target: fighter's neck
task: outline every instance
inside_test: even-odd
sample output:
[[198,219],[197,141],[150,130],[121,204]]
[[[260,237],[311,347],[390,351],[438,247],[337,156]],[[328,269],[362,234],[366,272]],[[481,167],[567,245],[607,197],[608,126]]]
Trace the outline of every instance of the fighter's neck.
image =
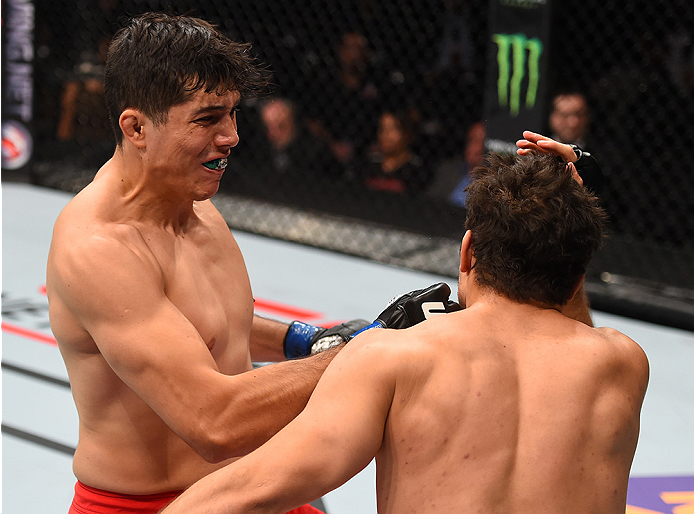
[[113,198],[114,208],[134,221],[140,220],[176,230],[183,228],[192,220],[196,218],[193,199],[182,196],[180,192],[166,184],[155,180],[147,171],[138,167],[136,163],[129,162],[117,149],[115,155],[100,169],[95,178],[95,182],[103,182],[109,196]]
[[520,301],[514,300],[488,287],[480,287],[471,276],[470,281],[467,287],[467,292],[465,300],[466,309],[475,305],[479,307],[486,305],[503,312],[518,312],[530,314],[534,312],[549,311],[555,311],[560,312],[559,306],[552,306],[533,301]]
[[559,310],[554,308],[532,303],[520,302],[511,299],[505,296],[495,293],[491,293],[481,295],[468,304],[466,309],[468,312],[487,313],[482,315],[494,320],[498,326],[516,327],[519,331],[523,326],[527,329],[544,324],[551,319],[557,319],[557,316],[562,317]]

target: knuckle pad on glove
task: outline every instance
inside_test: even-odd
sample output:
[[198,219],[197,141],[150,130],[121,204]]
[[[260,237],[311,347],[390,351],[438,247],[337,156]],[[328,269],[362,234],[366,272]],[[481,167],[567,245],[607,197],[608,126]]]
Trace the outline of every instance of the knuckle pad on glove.
[[351,335],[371,324],[363,319],[353,319],[325,330],[318,334],[311,342],[311,354],[319,353],[346,342],[349,340]]
[[334,337],[340,337],[344,343],[348,336],[370,324],[369,322],[363,319],[353,319],[330,328],[321,333],[316,335],[312,342],[315,343],[326,338],[336,339]]

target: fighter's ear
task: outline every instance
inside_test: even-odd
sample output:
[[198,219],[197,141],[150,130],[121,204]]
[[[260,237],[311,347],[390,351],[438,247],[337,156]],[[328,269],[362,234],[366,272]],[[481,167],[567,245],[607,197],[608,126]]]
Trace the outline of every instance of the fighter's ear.
[[149,118],[140,111],[136,109],[128,108],[123,111],[119,118],[119,125],[123,133],[124,138],[138,148],[143,148],[146,146],[145,139],[145,132],[144,127]]
[[472,267],[473,256],[472,253],[472,232],[469,230],[467,230],[464,235],[461,245],[460,260],[460,272],[465,273],[469,272]]

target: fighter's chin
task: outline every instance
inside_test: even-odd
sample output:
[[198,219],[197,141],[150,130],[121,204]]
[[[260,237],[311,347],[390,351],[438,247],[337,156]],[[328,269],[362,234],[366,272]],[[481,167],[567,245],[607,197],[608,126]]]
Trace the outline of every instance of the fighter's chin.
[[218,192],[220,185],[219,179],[217,180],[204,185],[205,186],[200,185],[197,189],[194,194],[194,201],[202,201],[207,200],[214,196]]

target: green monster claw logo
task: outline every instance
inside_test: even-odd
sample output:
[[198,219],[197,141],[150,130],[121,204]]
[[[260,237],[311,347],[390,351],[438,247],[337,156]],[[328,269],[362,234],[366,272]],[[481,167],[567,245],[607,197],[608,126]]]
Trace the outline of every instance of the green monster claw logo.
[[[527,62],[528,76],[528,82],[525,103],[526,108],[532,108],[536,102],[539,79],[539,66],[540,58],[543,48],[542,42],[537,38],[528,39],[524,34],[493,34],[492,39],[498,46],[497,59],[499,71],[497,84],[499,101],[500,106],[509,106],[511,114],[515,117],[519,113],[521,97],[521,86],[524,78]],[[511,66],[513,71],[511,76],[510,71]]]

